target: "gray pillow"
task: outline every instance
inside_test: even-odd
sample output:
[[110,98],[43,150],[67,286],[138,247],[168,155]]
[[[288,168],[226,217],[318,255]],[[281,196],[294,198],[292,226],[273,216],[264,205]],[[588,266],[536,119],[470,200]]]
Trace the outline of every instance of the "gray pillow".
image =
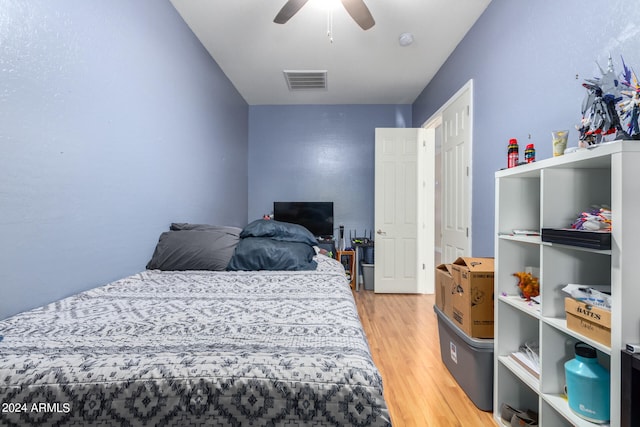
[[205,231],[199,230],[182,230],[178,231],[171,231],[162,233],[151,259],[146,266],[147,269],[169,270],[173,271],[196,270],[209,270],[220,271],[225,270],[239,241],[239,237],[224,231],[209,230]]
[[233,235],[239,236],[242,229],[238,227],[228,226],[211,225],[207,224],[185,223],[172,223],[169,230],[176,231],[188,230],[211,231],[217,231],[226,232]]

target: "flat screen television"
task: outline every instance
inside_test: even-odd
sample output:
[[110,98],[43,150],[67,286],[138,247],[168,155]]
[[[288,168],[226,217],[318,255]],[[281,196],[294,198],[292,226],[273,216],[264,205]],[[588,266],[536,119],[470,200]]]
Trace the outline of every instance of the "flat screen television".
[[301,225],[308,229],[314,236],[324,238],[332,238],[334,230],[333,209],[333,202],[274,202],[274,207],[273,211],[275,220],[278,221],[292,223]]

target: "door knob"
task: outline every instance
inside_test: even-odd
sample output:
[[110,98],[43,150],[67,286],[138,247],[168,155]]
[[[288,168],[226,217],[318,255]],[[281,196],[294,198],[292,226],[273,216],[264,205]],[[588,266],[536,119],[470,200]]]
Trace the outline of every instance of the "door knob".
[[386,235],[386,232],[385,232],[380,229],[379,229],[375,232],[379,235]]

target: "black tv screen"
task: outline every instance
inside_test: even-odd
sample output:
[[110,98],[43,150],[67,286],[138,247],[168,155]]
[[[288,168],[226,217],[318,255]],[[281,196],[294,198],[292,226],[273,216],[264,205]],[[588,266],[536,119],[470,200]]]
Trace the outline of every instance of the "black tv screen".
[[274,202],[274,219],[277,221],[292,223],[301,225],[308,229],[314,236],[326,238],[333,236],[334,227],[333,214],[333,202]]

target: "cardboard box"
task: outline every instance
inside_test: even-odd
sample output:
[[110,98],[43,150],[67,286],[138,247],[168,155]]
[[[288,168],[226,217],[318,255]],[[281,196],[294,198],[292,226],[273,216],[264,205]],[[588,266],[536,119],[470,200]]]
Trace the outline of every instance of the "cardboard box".
[[607,310],[567,297],[565,300],[565,307],[567,324],[567,328],[575,331],[595,341],[608,346],[611,346],[611,312]]
[[447,317],[452,318],[453,313],[452,306],[452,296],[456,288],[452,274],[452,268],[451,264],[439,264],[435,270],[435,304],[443,314],[444,313]]
[[477,338],[494,338],[494,258],[479,258],[463,257],[457,259],[452,265],[452,275],[456,289],[452,297],[452,319],[457,326],[470,337]]

